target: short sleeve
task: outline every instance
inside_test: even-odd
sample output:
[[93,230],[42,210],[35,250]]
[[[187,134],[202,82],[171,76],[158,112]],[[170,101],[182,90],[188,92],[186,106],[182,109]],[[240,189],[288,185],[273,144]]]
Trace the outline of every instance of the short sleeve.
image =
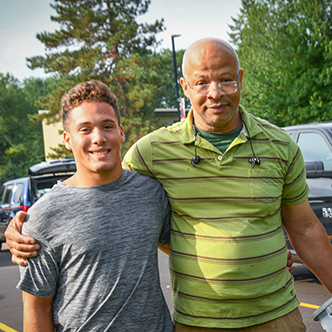
[[161,185],[160,185],[162,193],[163,204],[164,208],[163,219],[163,225],[161,233],[159,239],[159,245],[169,244],[170,242],[170,233],[171,213],[171,207],[169,202],[168,197],[165,191],[162,187]]
[[55,255],[48,243],[39,232],[34,229],[33,225],[33,219],[29,217],[29,220],[24,223],[22,234],[34,237],[41,248],[37,257],[28,259],[28,266],[19,266],[20,274],[20,279],[17,288],[28,293],[38,297],[50,297],[55,295],[59,273],[58,264],[57,264]]
[[295,205],[300,203],[308,197],[310,190],[307,184],[306,179],[306,175],[303,156],[300,149],[294,140],[290,137],[289,160],[289,164],[285,178],[282,199],[282,203],[288,205]]
[[154,177],[152,167],[152,157],[151,144],[150,140],[153,134],[149,134],[142,138],[138,141],[129,149],[124,158],[122,165],[125,168],[132,171],[152,177]]

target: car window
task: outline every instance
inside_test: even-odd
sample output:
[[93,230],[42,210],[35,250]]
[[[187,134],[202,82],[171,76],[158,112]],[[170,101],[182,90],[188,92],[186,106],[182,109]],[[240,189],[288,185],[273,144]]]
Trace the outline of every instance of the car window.
[[0,206],[2,203],[5,189],[5,186],[2,186],[0,189]]
[[40,189],[37,189],[36,192],[36,198],[38,199],[40,198],[50,190],[52,188],[44,188]]
[[324,165],[324,170],[332,170],[332,152],[324,138],[320,134],[316,133],[301,133],[299,136],[298,144],[303,154],[305,161],[322,161]]
[[3,199],[3,203],[1,204],[9,204],[10,202],[11,196],[12,198],[12,193],[14,186],[12,183],[10,186],[9,184],[6,188]]
[[15,190],[14,203],[17,204],[21,204],[22,202],[22,197],[21,199],[22,195],[24,186],[22,183],[18,183],[16,186]]

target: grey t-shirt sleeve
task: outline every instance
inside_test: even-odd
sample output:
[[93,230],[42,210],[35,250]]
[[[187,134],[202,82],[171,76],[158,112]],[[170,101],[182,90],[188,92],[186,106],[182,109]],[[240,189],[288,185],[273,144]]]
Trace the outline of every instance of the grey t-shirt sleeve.
[[22,234],[34,237],[40,245],[39,255],[36,257],[28,259],[28,266],[19,266],[20,274],[20,280],[16,288],[38,297],[51,297],[55,295],[59,273],[58,267],[55,254],[45,239],[32,225],[32,221],[30,216],[28,216],[29,220],[24,223]]
[[168,197],[164,189],[161,187],[162,198],[163,202],[164,210],[163,217],[164,215],[162,230],[159,239],[159,245],[163,245],[171,243],[170,242],[170,233],[171,213],[171,208]]

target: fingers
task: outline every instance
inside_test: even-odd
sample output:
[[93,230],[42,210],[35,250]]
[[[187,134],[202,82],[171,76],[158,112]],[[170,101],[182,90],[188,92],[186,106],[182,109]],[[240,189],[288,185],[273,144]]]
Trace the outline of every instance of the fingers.
[[287,265],[286,267],[290,273],[294,272],[295,271],[295,267],[293,265],[294,261],[293,263],[292,257],[292,253],[288,250],[287,259]]
[[288,271],[291,273],[293,273],[295,271],[295,267],[293,266],[287,266]]
[[25,221],[26,213],[22,211],[19,211],[11,221],[8,226],[5,232],[5,234],[8,246],[11,247],[18,249],[17,246],[19,244],[35,244],[36,242],[34,238],[30,237],[24,236],[21,234],[24,221]]
[[[9,249],[12,254],[12,263],[24,266],[28,265],[26,258],[30,258],[38,256],[38,252],[37,250],[41,247],[37,244],[32,245],[16,244],[15,243],[16,242],[9,241],[7,239],[7,244]],[[14,243],[13,247],[11,243]]]
[[28,264],[27,260],[22,258],[19,258],[13,255],[12,256],[12,262],[15,264],[23,266],[27,266]]
[[21,234],[22,228],[26,217],[26,213],[20,211],[14,217],[9,224],[5,233],[6,239],[7,244],[9,249],[12,254],[12,262],[16,264],[23,265],[27,265],[26,258],[36,257],[38,254],[37,250],[41,249],[40,248],[39,244],[37,244],[35,239],[31,237],[25,236]]

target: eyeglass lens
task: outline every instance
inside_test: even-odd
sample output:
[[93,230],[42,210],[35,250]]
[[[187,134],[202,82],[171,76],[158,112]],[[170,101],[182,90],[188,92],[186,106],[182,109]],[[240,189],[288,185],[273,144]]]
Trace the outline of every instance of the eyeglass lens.
[[[234,93],[237,91],[237,83],[235,82],[220,82],[218,85],[219,90],[227,94]],[[205,84],[201,85],[196,85],[195,88],[197,92],[204,94],[209,94],[211,88],[211,84]]]

